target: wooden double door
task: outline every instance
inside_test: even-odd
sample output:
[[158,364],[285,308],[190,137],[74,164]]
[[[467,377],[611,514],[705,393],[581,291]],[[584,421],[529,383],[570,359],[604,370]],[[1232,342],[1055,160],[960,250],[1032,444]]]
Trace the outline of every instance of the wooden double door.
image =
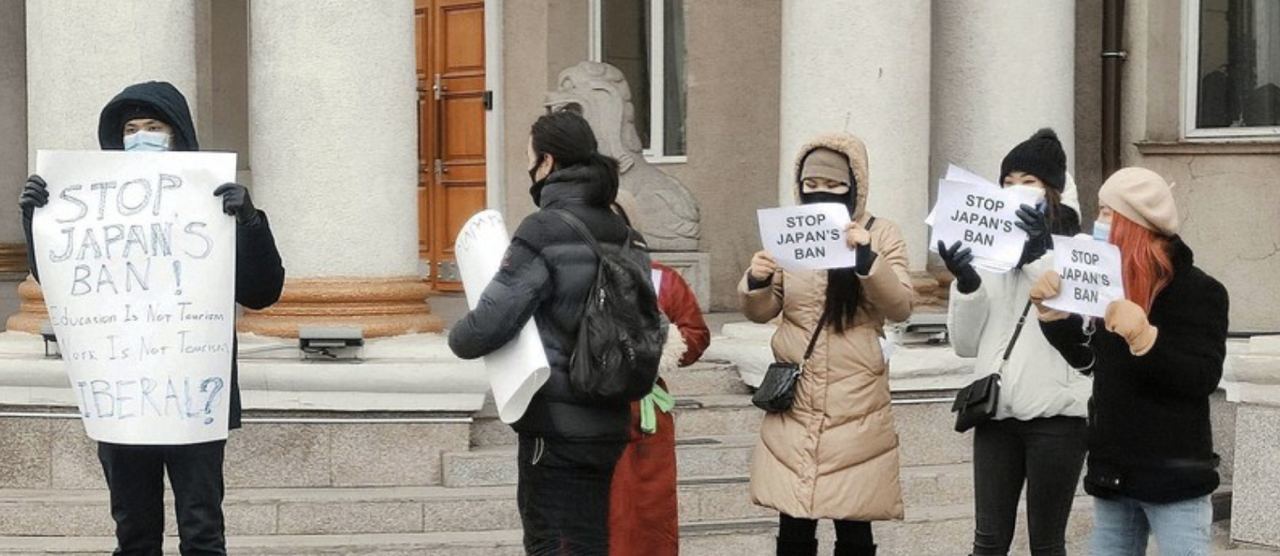
[[418,234],[420,259],[427,263],[428,279],[438,291],[460,291],[452,244],[467,218],[486,207],[486,142],[485,117],[492,101],[486,90],[484,0],[415,0],[415,23],[419,120]]

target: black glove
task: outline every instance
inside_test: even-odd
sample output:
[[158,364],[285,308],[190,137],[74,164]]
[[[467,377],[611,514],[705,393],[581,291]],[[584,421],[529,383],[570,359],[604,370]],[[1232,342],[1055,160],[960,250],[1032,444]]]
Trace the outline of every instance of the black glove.
[[22,211],[24,218],[31,219],[35,208],[42,207],[48,204],[49,195],[46,182],[38,175],[31,175],[27,180],[19,198],[19,205]]
[[982,282],[980,277],[972,265],[974,257],[970,248],[962,246],[961,242],[957,241],[948,249],[943,241],[938,241],[938,251],[949,272],[955,276],[958,290],[964,294],[972,293],[980,287]]
[[1014,224],[1029,235],[1024,247],[1023,253],[1017,266],[1019,267],[1039,259],[1052,247],[1052,241],[1046,217],[1044,213],[1031,205],[1022,204],[1016,213],[1020,221]]
[[859,245],[856,249],[856,257],[855,272],[860,276],[865,277],[869,276],[870,271],[878,255],[875,251],[873,251],[869,243],[864,245]]
[[236,216],[238,224],[251,226],[257,224],[260,218],[260,214],[253,204],[248,190],[245,186],[235,183],[227,183],[220,186],[215,190],[214,195],[222,197],[223,201],[223,210],[226,214]]

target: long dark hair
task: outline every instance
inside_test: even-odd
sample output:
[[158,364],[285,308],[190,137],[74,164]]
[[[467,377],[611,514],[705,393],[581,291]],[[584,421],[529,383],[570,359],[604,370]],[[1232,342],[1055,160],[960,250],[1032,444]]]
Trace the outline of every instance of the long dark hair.
[[552,156],[555,161],[553,173],[571,168],[582,167],[591,174],[589,180],[600,186],[591,190],[585,201],[592,206],[607,207],[615,200],[619,185],[619,167],[616,160],[599,152],[598,143],[589,123],[580,115],[567,109],[545,113],[535,121],[531,129],[532,148],[539,161],[546,155]]

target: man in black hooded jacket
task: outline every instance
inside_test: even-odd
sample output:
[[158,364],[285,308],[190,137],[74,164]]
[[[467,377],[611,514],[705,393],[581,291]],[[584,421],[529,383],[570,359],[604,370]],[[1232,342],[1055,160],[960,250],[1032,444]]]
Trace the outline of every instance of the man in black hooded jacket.
[[[98,449],[110,492],[112,514],[116,523],[117,555],[161,556],[164,531],[164,478],[166,470],[173,488],[180,538],[180,552],[185,556],[226,555],[222,501],[224,492],[223,469],[225,441],[186,445],[123,445],[100,442]],[[185,97],[170,83],[152,81],[129,86],[109,102],[101,112],[98,134],[102,150],[199,151],[196,132]],[[235,301],[251,309],[264,309],[279,300],[285,273],[265,213],[253,207],[247,188],[230,182],[217,188],[214,194],[222,198],[224,212],[236,217]],[[30,270],[38,282],[39,274],[33,247],[31,225],[35,209],[48,203],[48,194],[44,180],[37,175],[29,177],[20,197]],[[233,347],[228,425],[232,430],[241,426],[241,405],[236,360]]]

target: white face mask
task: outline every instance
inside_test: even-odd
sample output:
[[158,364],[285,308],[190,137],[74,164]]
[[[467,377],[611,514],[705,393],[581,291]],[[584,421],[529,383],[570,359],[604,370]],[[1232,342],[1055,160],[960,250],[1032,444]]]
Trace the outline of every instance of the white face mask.
[[1019,185],[1013,185],[1005,186],[1004,189],[1012,191],[1025,191],[1039,199],[1043,199],[1045,193],[1043,189],[1035,186]]
[[170,135],[166,133],[141,130],[124,137],[124,150],[128,151],[149,152],[161,152],[168,151],[170,146]]

